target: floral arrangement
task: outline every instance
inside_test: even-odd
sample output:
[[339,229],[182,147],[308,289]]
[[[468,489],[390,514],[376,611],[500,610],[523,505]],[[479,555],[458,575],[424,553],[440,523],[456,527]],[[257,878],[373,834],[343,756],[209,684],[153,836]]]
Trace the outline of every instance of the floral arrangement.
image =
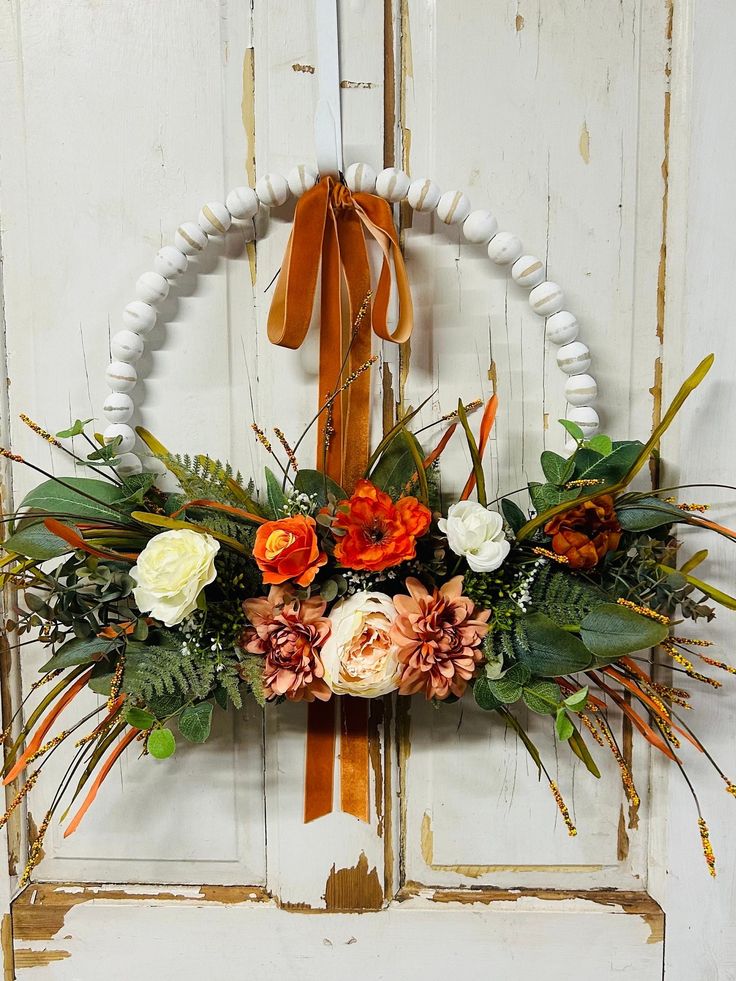
[[[123,476],[116,470],[117,446],[88,433],[89,420],[53,436],[24,416],[25,422],[92,476],[45,477],[7,518],[2,577],[19,595],[7,627],[21,648],[32,637],[50,650],[33,690],[37,705],[6,728],[5,784],[27,774],[4,819],[19,805],[58,746],[71,739],[76,750],[33,845],[23,881],[39,859],[44,834],[63,800],[81,801],[64,834],[74,832],[114,764],[131,744],[142,754],[164,759],[176,751],[175,727],[184,739],[200,744],[208,738],[215,706],[240,708],[245,697],[270,702],[419,695],[440,705],[466,696],[513,728],[548,781],[570,834],[577,833],[561,795],[514,708],[521,705],[550,720],[560,742],[600,777],[589,743],[612,752],[630,802],[639,802],[628,764],[614,734],[612,718],[621,711],[639,735],[682,770],[684,744],[709,755],[683,717],[690,696],[675,677],[719,688],[720,682],[696,668],[696,660],[734,674],[733,668],[705,654],[708,640],[685,638],[681,622],[712,619],[711,600],[734,610],[736,600],[692,575],[703,554],[681,561],[676,526],[686,523],[734,539],[734,533],[704,518],[702,505],[676,503],[676,489],[634,490],[631,483],[650,459],[675,414],[711,366],[708,357],[688,379],[647,442],[586,438],[574,423],[561,421],[575,445],[569,457],[546,451],[541,456],[543,480],[489,500],[482,463],[496,412],[495,396],[485,407],[477,439],[468,417],[480,404],[463,405],[434,425],[445,428],[434,449],[427,451],[411,428],[419,409],[407,413],[374,449],[364,475],[347,491],[319,470],[302,468],[283,431],[275,429],[279,448],[255,425],[255,436],[275,460],[261,487],[208,456],[175,456],[142,428],[139,435],[175,478],[174,490],[159,489],[154,473]],[[460,498],[443,508],[438,488],[440,455],[457,430],[465,436],[473,468]],[[100,696],[97,706],[59,730],[60,719],[84,688]],[[716,871],[708,831],[698,807],[699,827],[708,867]],[[731,795],[736,788],[713,762]],[[4,449],[16,463],[39,468]],[[75,453],[81,438],[89,452]]]

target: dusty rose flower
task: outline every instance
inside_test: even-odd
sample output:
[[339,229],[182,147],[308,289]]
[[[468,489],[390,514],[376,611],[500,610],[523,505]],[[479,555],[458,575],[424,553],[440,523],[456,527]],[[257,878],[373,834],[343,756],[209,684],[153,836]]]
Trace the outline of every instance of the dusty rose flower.
[[299,601],[284,586],[272,586],[268,596],[246,600],[243,605],[246,614],[252,625],[243,632],[240,643],[247,652],[265,656],[263,681],[267,699],[282,696],[295,701],[329,700],[331,692],[324,680],[324,670],[319,651],[330,633],[330,620],[323,616],[327,604],[317,597]]
[[463,578],[459,575],[431,593],[415,578],[405,580],[410,595],[395,595],[394,604],[398,614],[391,629],[391,638],[397,646],[399,661],[404,665],[398,692],[404,696],[423,691],[427,698],[444,699],[451,695],[462,696],[475,670],[476,664],[483,659],[481,643],[487,631],[490,611],[478,611],[472,600],[462,595]]

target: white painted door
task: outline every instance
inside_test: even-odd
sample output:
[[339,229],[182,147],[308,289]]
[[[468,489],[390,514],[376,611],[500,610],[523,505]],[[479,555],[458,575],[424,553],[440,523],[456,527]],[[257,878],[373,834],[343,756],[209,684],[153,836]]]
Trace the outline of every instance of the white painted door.
[[[470,703],[435,709],[391,700],[371,707],[372,814],[369,826],[339,812],[305,826],[302,821],[305,710],[297,705],[221,717],[215,738],[166,762],[127,760],[107,783],[81,831],[66,842],[54,831],[33,883],[12,906],[15,971],[19,979],[106,979],[300,976],[304,979],[446,977],[450,971],[514,978],[609,979],[624,972],[643,981],[662,977],[664,916],[648,893],[650,821],[646,799],[635,814],[620,793],[616,767],[603,758],[601,784],[565,757],[556,772],[581,833],[571,840],[514,736]],[[2,109],[0,197],[8,390],[3,430],[16,451],[63,467],[16,419],[20,410],[52,428],[100,412],[109,340],[137,277],[178,224],[233,186],[313,159],[316,48],[312,2],[225,0],[8,0],[0,14]],[[345,160],[397,165],[468,193],[475,207],[490,207],[564,287],[594,349],[607,431],[641,437],[650,426],[662,352],[670,7],[661,0],[623,0],[618,4],[412,0],[340,0]],[[435,418],[457,401],[498,393],[502,403],[488,466],[492,486],[511,490],[534,476],[540,449],[558,446],[565,403],[553,353],[523,294],[479,251],[417,215],[400,214],[417,318],[410,351],[385,350],[376,390],[377,418],[390,419],[397,402],[414,405],[437,388],[422,418]],[[257,474],[263,463],[249,422],[298,430],[316,399],[316,350],[274,351],[264,334],[270,284],[279,267],[291,218],[288,210],[274,212],[256,247],[236,232],[213,250],[167,304],[143,363],[145,403],[140,420],[173,449],[216,453]],[[648,781],[649,757],[624,729],[622,739],[642,788]],[[442,476],[448,492],[464,480],[469,464],[459,449]],[[9,830],[11,885],[26,842],[18,821]],[[29,796],[28,826],[46,812],[49,780]],[[39,662],[32,649],[24,649],[19,687],[29,686]],[[29,482],[16,471],[13,492],[18,500]],[[555,748],[541,730],[536,736],[552,761]]]

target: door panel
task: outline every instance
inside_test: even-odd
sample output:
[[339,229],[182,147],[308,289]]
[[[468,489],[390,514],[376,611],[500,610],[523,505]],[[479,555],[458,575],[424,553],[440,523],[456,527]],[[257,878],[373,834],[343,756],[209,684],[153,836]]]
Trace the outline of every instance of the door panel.
[[[300,951],[306,977],[374,976],[379,950],[395,951],[397,971],[418,966],[429,979],[488,956],[499,971],[519,968],[514,945],[523,942],[527,968],[569,978],[609,977],[631,964],[642,981],[661,976],[663,915],[646,896],[647,807],[631,814],[620,793],[615,765],[600,752],[601,783],[559,754],[537,719],[528,721],[579,825],[579,837],[569,840],[550,796],[513,734],[469,703],[441,708],[387,701],[371,710],[371,823],[337,813],[306,826],[303,821],[305,707],[287,706],[223,718],[207,747],[180,748],[171,762],[129,760],[108,782],[76,836],[49,835],[38,881],[16,904],[17,977],[92,978],[103,951],[108,965],[144,932],[161,939],[150,960],[162,978],[204,967],[215,935],[237,952],[224,966],[234,978],[254,967],[289,969]],[[109,343],[137,276],[182,221],[195,218],[201,205],[268,170],[283,172],[314,157],[312,122],[318,84],[312,3],[176,0],[53,4],[37,0],[4,7],[1,77],[7,96],[0,175],[11,437],[14,450],[54,468],[63,465],[16,420],[20,410],[53,429],[100,411]],[[475,208],[489,207],[562,284],[594,354],[605,430],[641,436],[652,421],[650,389],[657,381],[667,37],[664,4],[626,0],[606,13],[581,0],[563,4],[341,0],[345,162],[395,163],[469,194]],[[280,265],[294,210],[287,207],[257,219],[258,245],[241,228],[213,246],[166,302],[141,366],[145,401],[138,418],[173,450],[212,453],[257,474],[267,461],[249,429],[251,421],[297,433],[315,409],[317,368],[314,336],[298,353],[271,348],[265,330],[271,283]],[[534,477],[541,448],[560,448],[565,403],[554,351],[521,291],[478,250],[424,216],[400,214],[417,318],[410,348],[385,348],[373,392],[375,431],[402,408],[433,395],[420,419],[428,423],[464,399],[499,394],[502,406],[491,443],[490,486],[508,491]],[[442,492],[456,493],[470,467],[460,441],[447,452]],[[41,822],[54,778],[30,794],[29,819]],[[649,757],[635,746],[630,760],[645,798]],[[33,682],[41,654],[23,651],[24,687]],[[15,471],[15,501],[34,481]],[[585,964],[570,963],[569,950],[583,941]],[[163,896],[130,883],[167,883]],[[330,914],[389,906],[377,915]],[[324,917],[294,916],[288,911],[329,910]],[[431,942],[452,932],[452,945]]]

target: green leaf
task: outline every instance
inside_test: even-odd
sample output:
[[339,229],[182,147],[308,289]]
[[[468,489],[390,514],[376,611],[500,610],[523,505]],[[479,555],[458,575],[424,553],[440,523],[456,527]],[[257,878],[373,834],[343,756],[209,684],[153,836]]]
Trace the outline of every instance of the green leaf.
[[109,639],[94,636],[88,639],[74,638],[63,644],[57,651],[39,670],[44,673],[77,665],[92,663],[113,649],[114,642]]
[[570,458],[565,458],[558,454],[548,450],[542,452],[540,460],[542,469],[545,476],[550,483],[557,485],[562,485],[568,481],[574,469],[574,461]]
[[457,413],[465,434],[472,462],[473,469],[476,481],[476,491],[478,502],[485,507],[487,503],[485,487],[485,479],[480,455],[477,444],[468,420],[466,409],[461,400],[458,400],[458,406]]
[[[408,446],[406,438],[402,434],[404,430],[400,430],[382,453],[369,479],[380,489],[396,497],[401,495],[416,473],[415,458]],[[416,447],[424,459],[424,454],[415,437],[406,431],[408,437],[416,443]]]
[[190,705],[184,708],[178,720],[178,726],[181,733],[188,741],[195,743],[204,743],[210,735],[213,706],[211,702],[201,702],[194,705]]
[[573,421],[564,419],[560,419],[559,422],[572,438],[579,442],[583,441],[584,437],[583,430]]
[[584,764],[590,773],[599,779],[601,774],[583,739],[581,734],[573,725],[573,731],[568,740],[570,747],[573,752]]
[[[2,548],[9,553],[16,553],[32,559],[43,560],[54,558],[73,551],[73,547],[47,529],[42,520],[28,523],[2,543]],[[78,533],[78,529],[71,525],[73,532]]]
[[628,471],[640,453],[643,445],[640,441],[627,441],[615,444],[609,454],[602,456],[584,469],[580,471],[579,479],[597,479],[602,481],[601,487],[614,483],[622,478]]
[[560,489],[557,485],[550,483],[541,484],[532,482],[529,486],[529,491],[533,506],[540,513],[550,509],[564,502],[573,501],[581,495],[582,489],[578,487],[567,489]]
[[502,677],[495,679],[488,679],[490,690],[499,701],[505,704],[513,703],[521,699],[524,686],[530,679],[531,673],[524,664],[516,663]]
[[338,595],[338,585],[336,581],[332,579],[329,579],[322,584],[320,591],[320,596],[325,602],[329,603],[335,600]]
[[660,643],[668,635],[668,627],[664,624],[639,614],[626,607],[611,603],[603,603],[585,616],[580,625],[581,638],[587,649],[595,655],[597,663],[607,663],[633,652],[647,649]]
[[267,488],[267,496],[274,520],[286,516],[286,506],[288,502],[287,498],[281,488],[280,482],[269,468],[265,468],[265,472]]
[[174,754],[176,749],[176,742],[173,733],[167,728],[154,729],[149,735],[147,742],[147,748],[150,755],[157,759],[166,759]]
[[[680,569],[680,574],[684,575],[686,582],[698,589],[710,598],[727,608],[732,610],[736,610],[736,597],[733,597],[714,586],[689,574],[685,574]],[[658,568],[672,575],[676,570],[660,564]]]
[[[120,691],[127,694],[138,693],[142,680],[141,671],[149,653],[145,645],[129,641],[125,650],[125,662]],[[109,696],[114,673],[115,665],[109,660],[103,660],[97,664],[87,686],[94,692],[105,696]]]
[[564,699],[564,705],[570,710],[574,712],[582,711],[585,707],[588,696],[588,686],[585,686]]
[[519,650],[519,659],[530,671],[532,675],[540,677],[554,677],[587,669],[592,664],[592,656],[578,637],[556,625],[548,616],[537,612],[526,615],[521,619],[529,651]]
[[142,730],[146,730],[151,728],[157,720],[151,713],[131,705],[125,712],[125,721],[133,727]]
[[613,449],[613,444],[610,437],[602,434],[598,434],[586,442],[586,446],[605,456],[609,455]]
[[521,509],[521,508],[508,498],[504,498],[501,502],[501,509],[505,519],[514,534],[521,528],[528,518]]
[[575,731],[575,729],[564,708],[560,707],[557,711],[555,723],[555,727],[557,738],[562,742],[569,740]]
[[502,706],[502,701],[498,699],[494,693],[491,682],[485,675],[481,675],[475,682],[473,688],[473,692],[475,700],[479,707],[487,711],[496,710]]
[[615,509],[621,526],[624,530],[638,532],[678,522],[687,520],[687,515],[676,506],[652,497],[642,497],[631,504],[623,502]]
[[559,686],[553,682],[536,680],[523,687],[522,695],[523,701],[532,712],[543,715],[556,713],[561,700],[561,692]]
[[57,437],[62,439],[71,438],[75,436],[80,435],[84,432],[84,428],[94,419],[89,419],[83,420],[77,419],[73,425],[69,428],[56,433]]
[[121,503],[124,496],[120,487],[107,481],[76,477],[64,477],[64,485],[53,479],[42,483],[29,492],[20,504],[19,509],[30,509],[81,518],[98,518],[117,523],[128,523],[128,515],[107,506]]
[[160,695],[151,695],[146,699],[147,707],[155,716],[159,720],[164,720],[176,714],[182,707],[187,699],[181,692],[171,694],[167,693]]
[[295,490],[316,499],[317,506],[322,507],[327,506],[329,494],[339,501],[349,498],[347,492],[330,478],[316,470],[306,469],[300,469],[296,475],[294,481]]

